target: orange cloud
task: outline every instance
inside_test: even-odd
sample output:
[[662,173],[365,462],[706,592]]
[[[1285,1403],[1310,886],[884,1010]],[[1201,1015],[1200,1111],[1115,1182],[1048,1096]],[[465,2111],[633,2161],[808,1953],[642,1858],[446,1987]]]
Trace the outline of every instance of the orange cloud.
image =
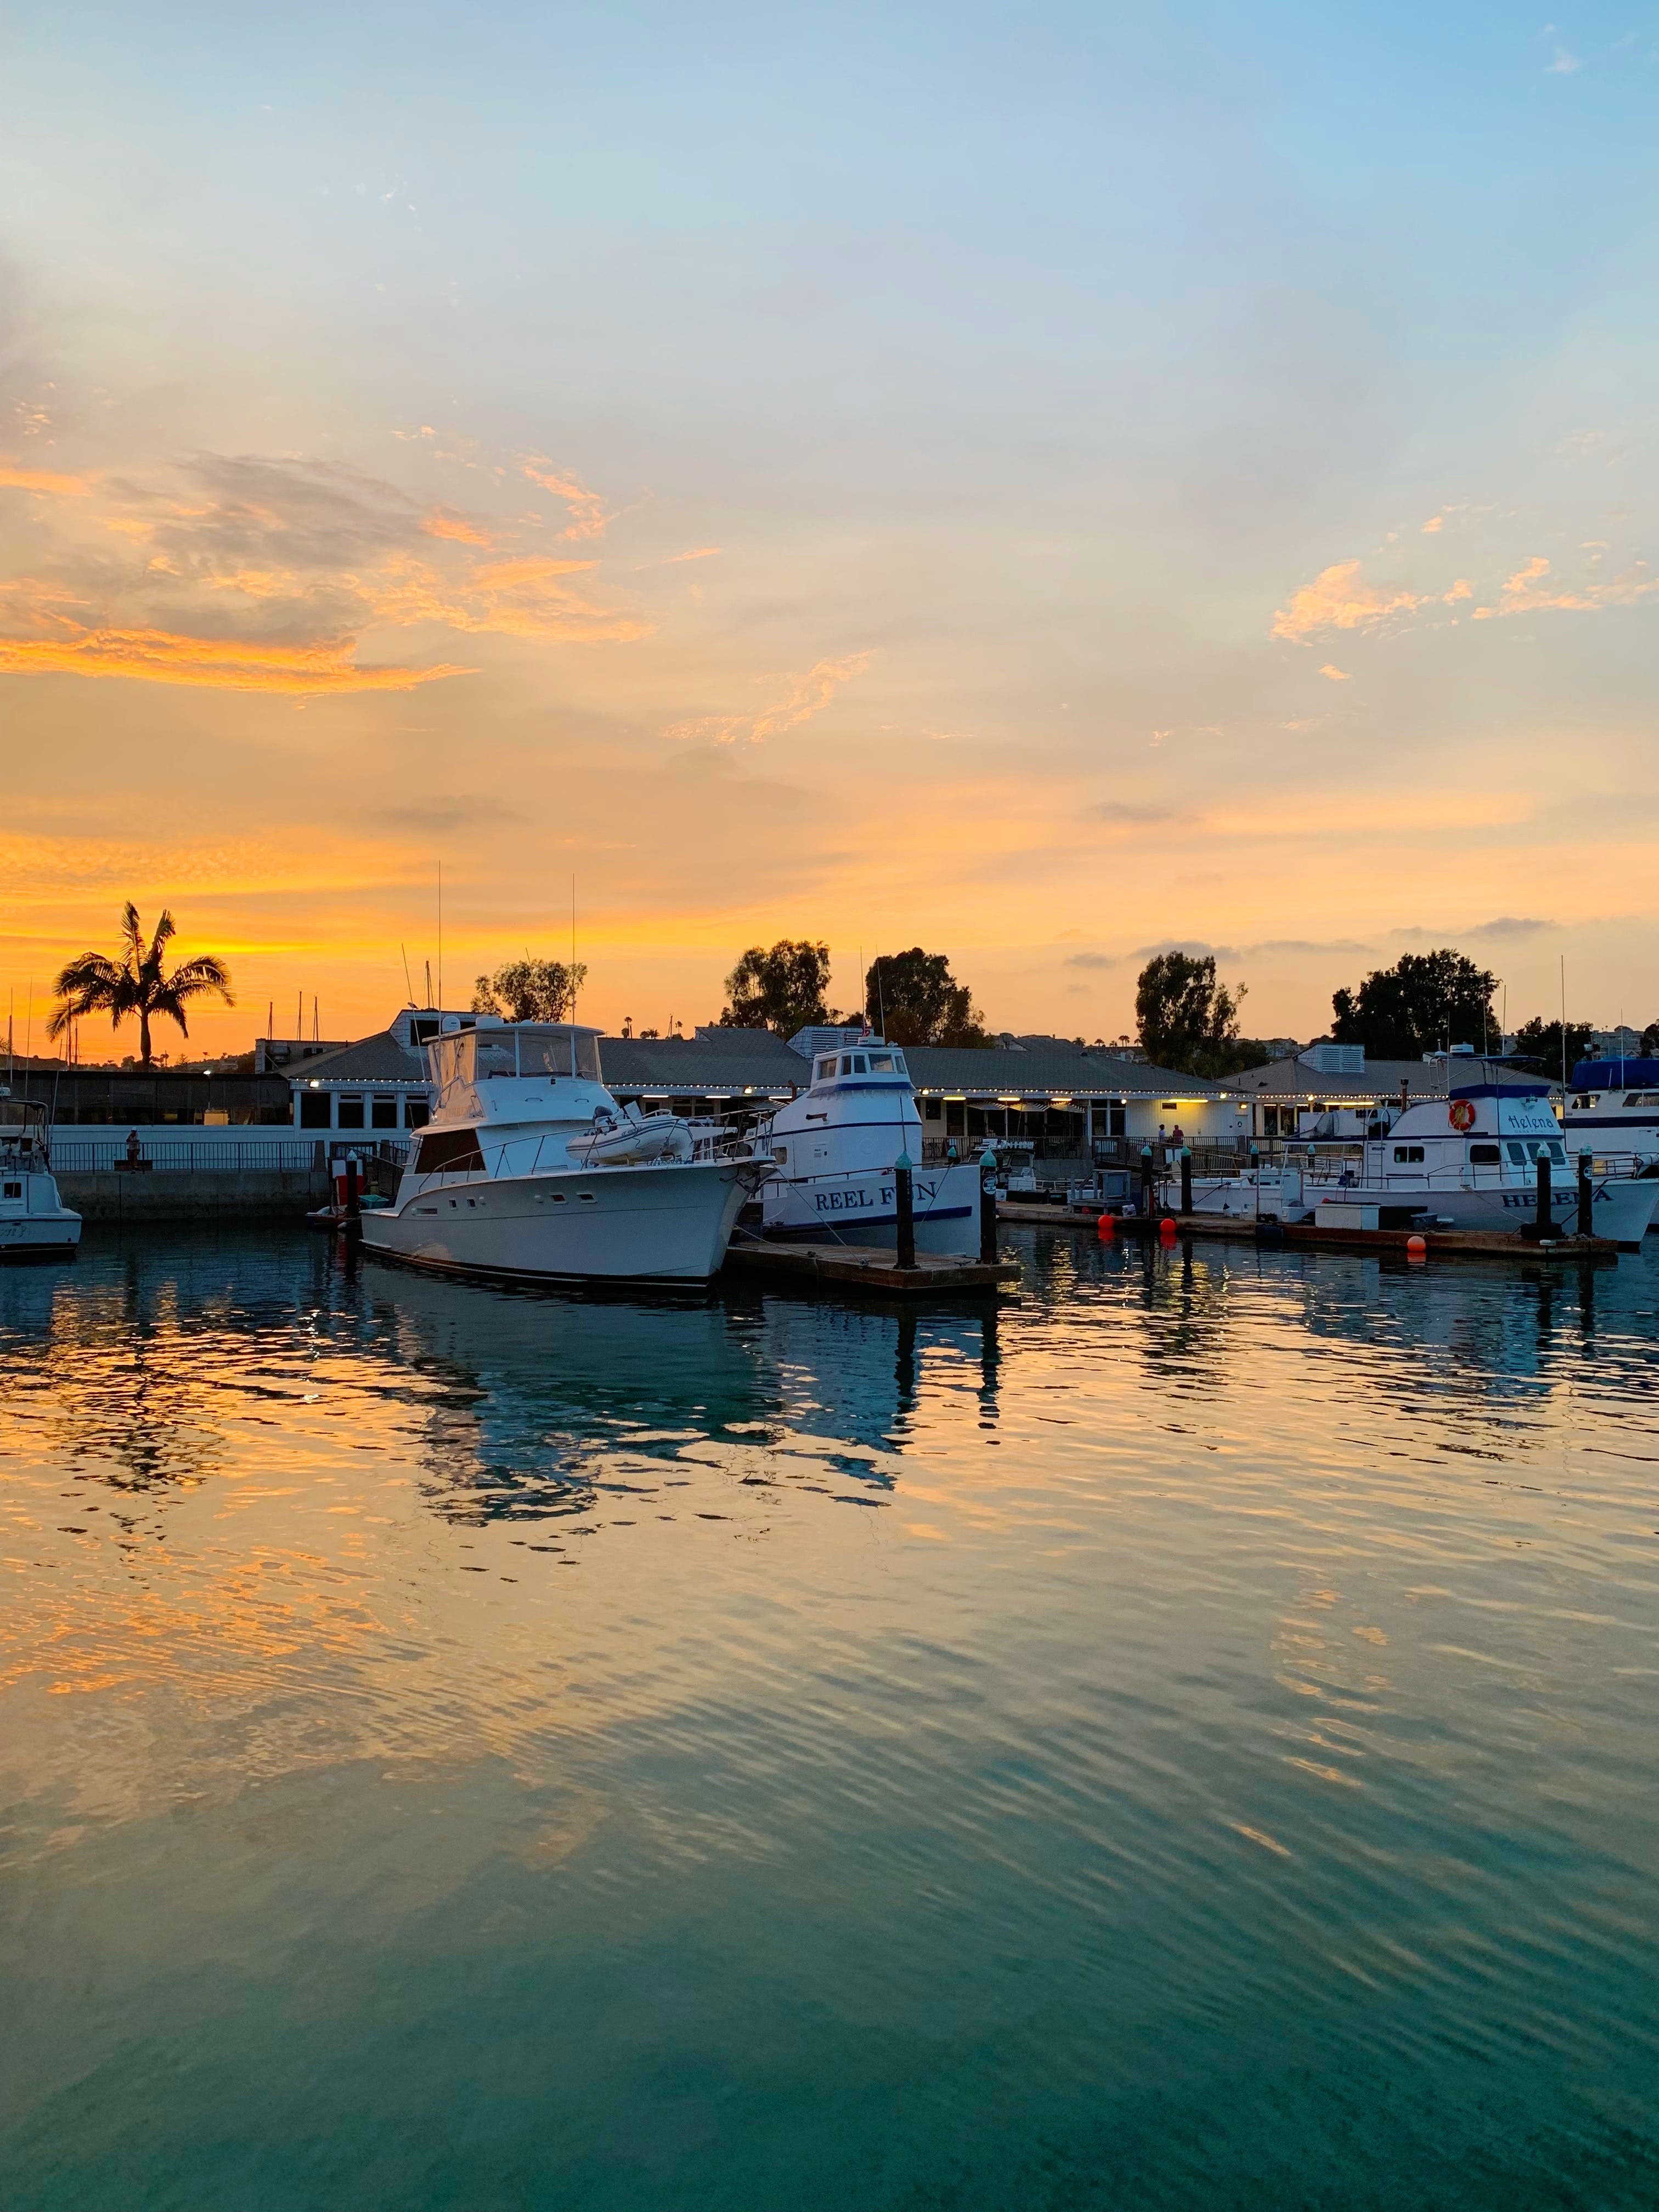
[[64,497],[82,497],[91,495],[93,478],[52,472],[30,468],[0,457],[0,486]]
[[435,538],[486,549],[491,547],[494,540],[458,515],[442,508],[433,511],[423,519],[421,526],[423,532]]
[[[1553,611],[1590,611],[1609,605],[1637,604],[1659,590],[1659,578],[1629,573],[1602,581],[1592,581],[1579,589],[1557,587],[1551,580],[1551,564],[1544,556],[1534,556],[1505,580],[1498,606],[1481,606],[1474,610],[1474,619],[1489,619],[1513,614]],[[1638,562],[1637,570],[1645,568],[1646,562]]]
[[295,647],[198,638],[155,629],[70,629],[70,634],[43,639],[0,639],[0,674],[75,674],[306,696],[376,690],[406,690],[425,683],[475,672],[448,664],[422,670],[394,666],[361,667],[356,665],[356,640],[350,638]]
[[842,685],[866,672],[876,656],[867,648],[838,660],[821,659],[802,677],[793,680],[787,696],[757,714],[703,717],[669,727],[668,736],[685,739],[709,739],[726,745],[741,738],[757,744],[799,725],[826,708]]
[[723,550],[717,546],[706,546],[690,550],[666,557],[665,565],[700,560],[718,556]]
[[1360,561],[1354,559],[1329,566],[1311,583],[1294,593],[1287,608],[1278,611],[1270,635],[1298,643],[1321,629],[1372,630],[1393,615],[1411,611],[1425,603],[1423,598],[1402,587],[1380,587],[1365,583],[1360,574]]
[[1344,682],[1352,680],[1350,672],[1345,672],[1330,663],[1322,665],[1319,672],[1325,678],[1334,682]]
[[595,607],[560,585],[560,577],[592,568],[592,562],[530,558],[491,563],[451,580],[410,556],[389,562],[382,577],[357,580],[358,594],[368,616],[401,626],[430,622],[469,633],[491,633],[572,642],[629,642],[650,635],[651,624],[619,609]]
[[541,456],[525,457],[521,464],[525,476],[565,502],[573,518],[563,536],[572,539],[601,536],[615,515],[606,511],[600,496],[584,487],[576,478],[556,472],[555,464]]
[[532,556],[483,565],[472,571],[472,580],[478,585],[495,589],[510,588],[566,574],[592,569],[597,565],[592,560],[562,560]]

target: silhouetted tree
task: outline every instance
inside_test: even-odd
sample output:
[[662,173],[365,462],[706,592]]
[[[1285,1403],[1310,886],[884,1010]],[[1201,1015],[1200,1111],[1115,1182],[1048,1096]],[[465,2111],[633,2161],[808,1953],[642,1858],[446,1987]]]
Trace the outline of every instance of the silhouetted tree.
[[746,951],[725,981],[728,1002],[720,1017],[720,1026],[768,1029],[786,1039],[804,1027],[832,1024],[836,1018],[825,1002],[830,962],[830,948],[823,941],[781,939],[769,948],[756,946]]
[[1176,1071],[1214,1078],[1260,1056],[1255,1047],[1247,1048],[1241,1059],[1237,1014],[1248,989],[1243,983],[1231,990],[1218,981],[1214,956],[1196,956],[1176,950],[1153,957],[1141,971],[1137,981],[1136,1005],[1138,1041],[1152,1062]]
[[1575,1064],[1589,1054],[1592,1030],[1589,1024],[1567,1024],[1565,1030],[1565,1063],[1563,1054],[1563,1026],[1560,1021],[1534,1018],[1515,1033],[1516,1056],[1551,1080],[1560,1080],[1564,1066],[1569,1078]]
[[150,1024],[153,1018],[168,1018],[187,1036],[186,1001],[210,992],[234,1005],[228,968],[216,956],[203,955],[164,972],[161,955],[176,930],[169,911],[164,910],[147,947],[136,905],[129,900],[124,909],[122,951],[118,960],[91,950],[64,964],[53,983],[59,1002],[46,1028],[49,1038],[64,1036],[71,1021],[91,1012],[108,1013],[113,1029],[135,1014],[139,1023],[141,1067],[153,1066]]
[[562,1021],[574,1015],[577,995],[588,973],[586,964],[535,958],[526,953],[521,959],[504,964],[491,975],[477,976],[471,1011],[520,1021]]
[[969,988],[956,981],[945,955],[929,954],[918,946],[894,955],[879,957],[867,969],[865,982],[866,1019],[890,1042],[900,1045],[983,1046],[987,1036]]
[[1482,1049],[1498,1042],[1499,1031],[1491,1003],[1497,978],[1449,947],[1419,955],[1405,954],[1392,968],[1370,972],[1355,992],[1342,988],[1333,994],[1333,1038],[1338,1042],[1360,1044],[1370,1057],[1410,1059],[1461,1042]]

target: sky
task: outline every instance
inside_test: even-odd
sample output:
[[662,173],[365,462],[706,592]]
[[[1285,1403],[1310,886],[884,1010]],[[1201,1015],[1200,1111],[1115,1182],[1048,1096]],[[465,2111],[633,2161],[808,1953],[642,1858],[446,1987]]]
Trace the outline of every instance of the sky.
[[448,1004],[508,957],[569,953],[573,897],[586,1019],[658,1027],[714,1019],[737,955],[782,935],[828,940],[837,1004],[857,1002],[861,961],[917,943],[947,954],[994,1028],[1112,1038],[1131,1030],[1137,969],[1169,945],[1214,951],[1255,1036],[1322,1033],[1332,990],[1408,951],[1451,943],[1496,972],[1510,1024],[1558,1008],[1602,1023],[1657,1018],[1659,312],[1659,21],[1634,5],[1530,17],[1512,8],[625,7],[111,8],[16,2],[0,28],[0,992],[39,1042],[56,968],[87,946],[112,949],[125,898],[231,963],[238,1004],[194,1018],[191,1042],[220,1052],[303,1023],[340,1038],[378,1028],[441,962]]

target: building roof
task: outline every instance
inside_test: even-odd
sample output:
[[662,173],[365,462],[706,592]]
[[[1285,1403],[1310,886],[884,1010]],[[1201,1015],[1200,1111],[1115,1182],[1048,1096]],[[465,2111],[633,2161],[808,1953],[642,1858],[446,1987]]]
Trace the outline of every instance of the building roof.
[[288,1068],[271,1071],[284,1075],[294,1087],[303,1088],[313,1083],[320,1085],[425,1084],[428,1079],[424,1052],[404,1048],[392,1031],[381,1031],[330,1051],[299,1061]]
[[805,1088],[811,1081],[811,1063],[768,1030],[711,1030],[690,1040],[601,1037],[599,1046],[602,1069],[607,1086],[679,1094],[743,1093],[745,1090],[785,1093]]
[[1029,1049],[905,1047],[907,1062],[917,1090],[988,1096],[1049,1096],[1053,1095],[1158,1096],[1194,1099],[1218,1097],[1224,1086],[1195,1077],[1055,1040],[1046,1040]]
[[1446,1097],[1449,1081],[1474,1073],[1483,1063],[1461,1057],[1457,1060],[1366,1060],[1362,1072],[1322,1072],[1294,1057],[1241,1072],[1228,1080],[1234,1091],[1295,1099],[1382,1101],[1398,1098],[1402,1080],[1413,1098]]

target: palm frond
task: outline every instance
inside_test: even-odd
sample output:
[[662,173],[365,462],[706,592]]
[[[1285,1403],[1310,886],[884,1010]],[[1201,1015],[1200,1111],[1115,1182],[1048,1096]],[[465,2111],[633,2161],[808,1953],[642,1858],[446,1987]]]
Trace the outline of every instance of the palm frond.
[[216,956],[203,955],[179,964],[173,971],[167,988],[177,997],[192,996],[210,991],[218,992],[230,1005],[234,1003],[230,987],[230,974],[226,963]]
[[169,910],[164,908],[160,917],[146,960],[146,965],[151,966],[159,975],[161,950],[175,933],[175,927]]
[[136,969],[142,964],[143,955],[143,936],[137,908],[132,901],[129,899],[125,905],[123,915],[123,939],[127,948],[130,963]]

